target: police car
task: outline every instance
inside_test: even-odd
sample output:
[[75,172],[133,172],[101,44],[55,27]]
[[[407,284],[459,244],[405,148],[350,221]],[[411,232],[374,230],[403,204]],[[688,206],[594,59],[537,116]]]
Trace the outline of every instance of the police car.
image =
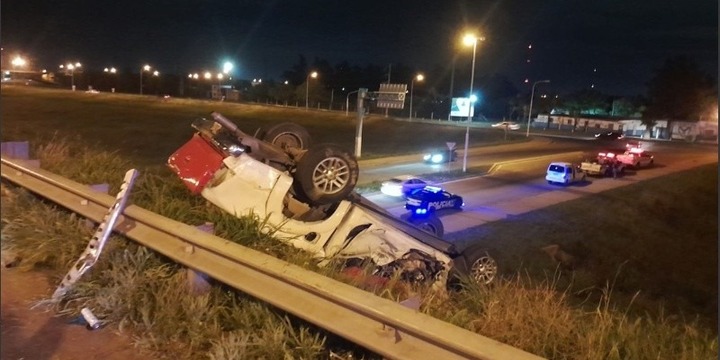
[[445,209],[461,209],[464,205],[462,197],[458,195],[448,192],[439,187],[433,186],[427,186],[425,187],[414,191],[409,194],[406,200],[405,208],[415,214],[422,214],[431,213],[438,210]]

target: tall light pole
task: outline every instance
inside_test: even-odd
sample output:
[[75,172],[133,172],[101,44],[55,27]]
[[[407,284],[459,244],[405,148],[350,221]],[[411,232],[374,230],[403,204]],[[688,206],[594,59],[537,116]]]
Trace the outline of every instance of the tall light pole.
[[346,97],[346,116],[349,116],[349,96],[352,94],[357,93],[360,91],[358,90],[354,90],[356,91],[349,92]]
[[306,100],[305,98],[306,111],[309,107],[309,80],[312,76],[312,78],[317,78],[318,74],[316,71],[311,72],[313,73],[308,74],[308,75],[306,78]]
[[472,112],[473,106],[472,99],[473,85],[475,65],[476,54],[477,40],[484,40],[484,38],[479,38],[472,34],[468,34],[464,36],[463,41],[466,46],[472,45],[473,49],[473,54],[471,71],[470,88],[470,92],[468,98],[469,103],[468,114],[466,129],[464,149],[463,160],[463,172],[466,172],[467,168],[467,157],[469,142],[469,132],[470,124],[472,120]]
[[[109,67],[105,67],[103,71],[108,74],[115,74],[117,73],[117,69],[113,67],[107,68]],[[114,83],[115,85],[115,80],[112,80],[113,85],[111,88],[111,92],[115,93],[115,88]]]
[[526,133],[526,137],[529,137],[530,123],[532,110],[535,86],[540,83],[550,83],[550,80],[541,80],[533,83],[532,89],[531,92],[531,98],[528,115],[527,126]]
[[[82,64],[78,62],[74,63],[76,64],[68,63],[68,64],[64,66],[66,70],[66,76],[68,71],[70,72],[71,80],[71,88],[74,92],[75,88],[74,81],[74,74],[75,70],[81,68]],[[60,68],[63,68],[63,65],[60,65]]]
[[419,74],[411,80],[410,100],[410,105],[409,110],[410,110],[408,119],[412,121],[413,105],[413,96],[414,84],[415,80],[419,81],[423,81],[424,80],[424,76],[425,75]]
[[151,68],[150,65],[145,64],[140,70],[140,95],[144,94],[143,93],[143,72],[146,71],[150,71]]

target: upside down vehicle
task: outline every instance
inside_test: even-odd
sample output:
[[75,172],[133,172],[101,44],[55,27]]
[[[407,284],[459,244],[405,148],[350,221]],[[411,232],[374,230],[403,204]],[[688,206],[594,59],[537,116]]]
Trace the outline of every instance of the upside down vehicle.
[[336,261],[355,263],[359,260],[374,267],[376,274],[383,276],[397,275],[410,282],[429,282],[435,285],[451,285],[460,277],[484,284],[492,282],[497,272],[496,261],[480,246],[470,247],[461,252],[452,244],[441,239],[443,228],[438,218],[430,216],[399,219],[353,191],[360,171],[355,157],[337,145],[329,144],[310,145],[310,136],[304,128],[294,123],[282,123],[251,136],[243,132],[230,120],[217,113],[212,113],[212,120],[198,119],[192,125],[196,131],[190,140],[169,157],[168,164],[192,193],[200,195],[226,212],[238,217],[257,216],[263,220],[261,226],[270,229],[278,240],[312,253],[321,264]]

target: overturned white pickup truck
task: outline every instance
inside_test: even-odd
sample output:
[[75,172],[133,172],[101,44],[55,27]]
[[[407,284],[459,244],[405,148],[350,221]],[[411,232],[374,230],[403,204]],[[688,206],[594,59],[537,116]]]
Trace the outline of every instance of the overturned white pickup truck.
[[442,240],[442,223],[434,217],[398,219],[383,209],[353,192],[359,172],[356,158],[338,146],[326,144],[308,148],[309,136],[304,128],[292,123],[280,124],[254,137],[241,132],[234,123],[217,113],[212,113],[213,120],[200,119],[193,123],[196,133],[193,138],[169,157],[168,164],[192,192],[200,195],[225,211],[238,217],[256,215],[265,220],[262,225],[272,231],[277,239],[312,253],[321,261],[340,260],[349,262],[370,260],[376,268],[376,274],[387,276],[398,273],[404,279],[415,282],[431,282],[435,285],[450,285],[463,276],[483,284],[492,283],[497,273],[496,261],[481,247],[471,247],[462,252],[457,251],[454,245]]

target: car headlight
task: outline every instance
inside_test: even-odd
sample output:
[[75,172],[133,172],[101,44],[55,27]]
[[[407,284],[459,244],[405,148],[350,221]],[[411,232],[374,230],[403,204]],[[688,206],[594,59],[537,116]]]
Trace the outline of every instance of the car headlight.
[[439,163],[443,161],[444,157],[442,154],[435,154],[431,156],[431,161],[435,163]]
[[423,160],[425,161],[429,161],[431,158],[431,154],[426,154],[423,156]]

